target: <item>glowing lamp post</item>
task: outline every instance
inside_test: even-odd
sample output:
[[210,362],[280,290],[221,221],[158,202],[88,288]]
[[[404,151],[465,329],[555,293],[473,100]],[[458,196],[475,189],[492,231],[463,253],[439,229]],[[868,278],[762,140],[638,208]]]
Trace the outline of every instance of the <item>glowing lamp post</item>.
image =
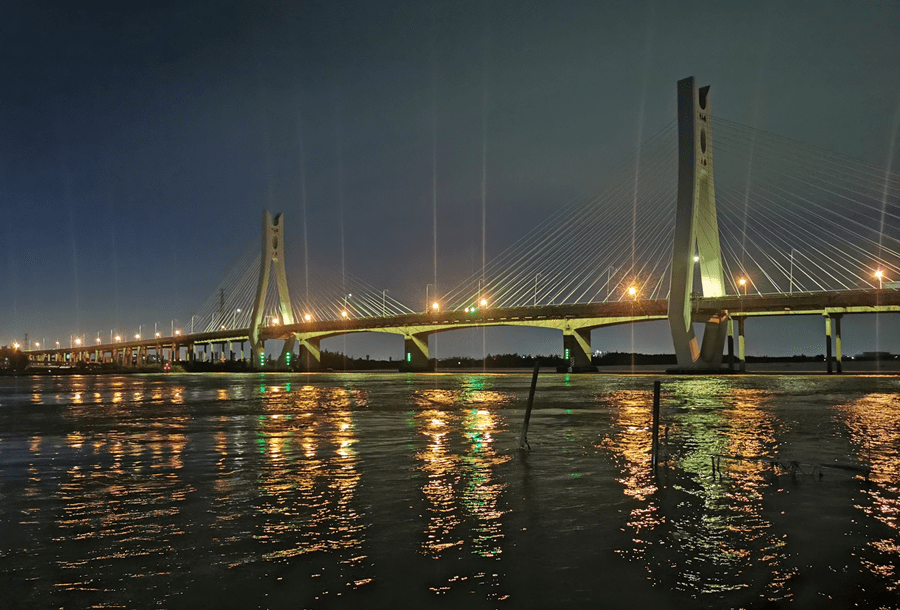
[[883,273],[880,269],[875,272],[875,277],[878,279],[879,283],[879,289],[882,289],[883,283]]
[[743,295],[746,296],[747,292],[747,281],[744,277],[739,279],[739,284],[743,290]]

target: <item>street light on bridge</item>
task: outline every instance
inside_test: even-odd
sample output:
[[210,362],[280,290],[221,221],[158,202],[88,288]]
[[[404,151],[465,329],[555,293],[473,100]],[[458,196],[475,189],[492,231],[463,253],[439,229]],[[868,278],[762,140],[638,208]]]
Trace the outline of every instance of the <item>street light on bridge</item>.
[[308,322],[309,321],[311,320],[312,316],[308,313],[304,315],[304,320]]
[[[120,335],[116,335],[114,339],[116,343],[121,341],[121,337]],[[58,346],[58,341],[57,344]]]
[[746,278],[740,278],[739,280],[739,284],[743,289],[743,293],[745,297],[747,293],[747,282]]
[[879,289],[882,289],[883,283],[882,285],[883,279],[883,273],[880,269],[875,272],[875,277],[878,279],[879,283]]
[[437,312],[439,309],[439,303],[436,301],[432,303],[431,307],[434,312]]
[[628,293],[632,298],[636,298],[637,293],[637,289],[633,286],[629,286]]

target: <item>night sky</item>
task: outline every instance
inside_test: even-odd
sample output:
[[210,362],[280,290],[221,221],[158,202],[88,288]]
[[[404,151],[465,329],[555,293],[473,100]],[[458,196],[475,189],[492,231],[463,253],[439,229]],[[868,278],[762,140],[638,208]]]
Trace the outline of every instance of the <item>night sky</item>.
[[[437,283],[446,290],[481,266],[483,229],[488,260],[563,203],[599,191],[605,173],[675,117],[677,80],[693,74],[699,85],[711,84],[715,115],[899,172],[900,163],[900,3],[895,1],[733,2],[190,2],[11,2],[5,4],[0,42],[0,239],[0,345],[24,340],[68,343],[70,334],[93,336],[184,326],[247,247],[258,242],[261,210],[285,213],[290,257],[302,255],[304,190],[310,266],[338,266],[419,311],[427,284],[434,281],[433,204],[437,204]],[[437,356],[511,352],[559,353],[563,347],[559,333],[539,330],[492,329],[440,335]],[[813,317],[748,322],[748,354],[823,353],[823,320]],[[844,318],[844,353],[878,349],[900,352],[900,315]],[[673,352],[665,323],[594,331],[594,349],[631,350],[650,352]],[[401,357],[402,339],[368,336],[327,341],[322,347],[375,357]]]

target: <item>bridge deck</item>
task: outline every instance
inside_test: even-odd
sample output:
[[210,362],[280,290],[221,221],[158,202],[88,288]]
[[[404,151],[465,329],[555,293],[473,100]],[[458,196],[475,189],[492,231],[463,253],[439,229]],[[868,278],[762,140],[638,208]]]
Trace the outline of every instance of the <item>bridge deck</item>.
[[[267,340],[287,338],[294,333],[321,338],[356,332],[384,332],[402,334],[445,331],[462,328],[490,326],[529,326],[561,329],[594,328],[603,326],[666,319],[669,301],[660,299],[578,304],[544,305],[497,309],[484,308],[475,312],[451,311],[416,313],[396,316],[312,321],[288,325],[269,326],[261,329],[261,337]],[[723,297],[695,299],[693,308],[696,321],[703,321],[718,315],[745,316],[809,315],[890,312],[900,312],[900,290],[856,290],[766,295],[730,295]],[[142,348],[155,349],[177,345],[234,342],[247,341],[249,328],[236,328],[173,336],[65,348],[26,350],[32,356]]]

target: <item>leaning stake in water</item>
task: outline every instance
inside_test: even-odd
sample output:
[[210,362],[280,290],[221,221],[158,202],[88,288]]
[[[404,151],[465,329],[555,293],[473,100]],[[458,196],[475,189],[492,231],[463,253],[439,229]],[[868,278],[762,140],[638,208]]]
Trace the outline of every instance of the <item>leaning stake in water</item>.
[[540,362],[536,361],[533,372],[532,380],[523,425],[520,436],[519,443],[519,448],[524,449],[526,448],[530,450],[530,445],[527,440],[527,432],[530,419],[537,380],[540,366]]

